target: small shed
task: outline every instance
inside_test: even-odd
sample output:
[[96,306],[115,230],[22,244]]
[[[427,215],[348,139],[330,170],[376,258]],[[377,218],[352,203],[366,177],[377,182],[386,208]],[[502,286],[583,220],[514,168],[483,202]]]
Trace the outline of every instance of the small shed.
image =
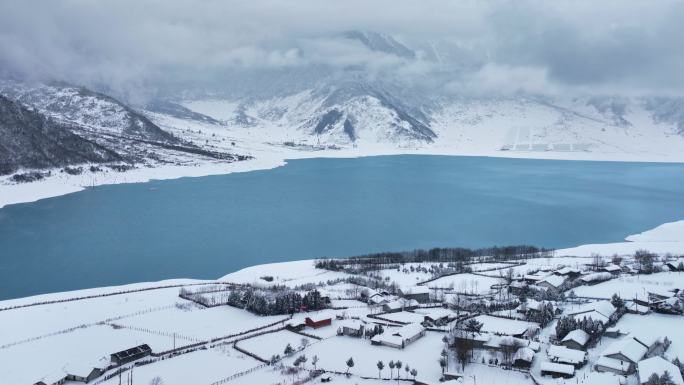
[[527,347],[520,347],[516,352],[513,357],[513,366],[519,368],[528,369],[531,367],[534,357],[534,351]]
[[411,299],[418,301],[420,303],[426,303],[430,302],[429,292],[429,288],[426,286],[412,286],[414,287],[399,289],[399,295],[402,297],[410,300]]

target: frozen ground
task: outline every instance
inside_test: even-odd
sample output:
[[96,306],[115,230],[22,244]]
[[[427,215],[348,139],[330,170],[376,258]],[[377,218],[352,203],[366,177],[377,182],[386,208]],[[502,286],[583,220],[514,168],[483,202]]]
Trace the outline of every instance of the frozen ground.
[[588,296],[609,299],[612,295],[616,293],[626,300],[646,297],[647,293],[651,292],[655,293],[666,292],[672,289],[684,289],[684,272],[663,272],[649,275],[642,275],[624,276],[591,286],[583,286],[573,289],[578,296]]
[[498,284],[502,282],[502,280],[497,278],[471,274],[458,274],[440,278],[436,280],[432,281],[427,284],[429,287],[444,288],[452,288],[460,293],[477,294],[485,294],[492,291],[492,285]]

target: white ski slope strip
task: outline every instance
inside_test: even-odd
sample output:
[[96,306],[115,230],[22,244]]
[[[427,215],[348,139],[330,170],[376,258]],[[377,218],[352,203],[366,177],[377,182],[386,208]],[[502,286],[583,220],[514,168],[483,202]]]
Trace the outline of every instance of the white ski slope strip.
[[675,222],[667,223],[650,230],[648,230],[639,234],[631,235],[625,238],[627,241],[634,242],[680,242],[684,241],[684,220]]
[[641,249],[662,255],[667,254],[684,254],[684,221],[678,221],[661,225],[653,229],[635,235],[631,235],[624,238],[629,242],[621,242],[601,244],[593,244],[583,245],[572,248],[556,250],[555,256],[591,256],[592,254],[611,255],[615,254],[622,255],[630,255]]

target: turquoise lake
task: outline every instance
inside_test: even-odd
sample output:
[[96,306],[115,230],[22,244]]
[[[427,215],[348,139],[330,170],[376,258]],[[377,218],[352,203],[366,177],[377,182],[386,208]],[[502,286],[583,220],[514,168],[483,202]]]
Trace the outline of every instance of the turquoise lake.
[[472,157],[422,156],[386,156],[351,159],[314,159],[289,161],[285,167],[254,172],[100,187],[32,203],[13,205],[0,209],[0,300],[48,292],[171,278],[215,278],[247,266],[268,262],[447,246],[481,247],[494,245],[529,244],[546,247],[567,247],[581,244],[621,241],[624,237],[670,221],[684,219],[684,164],[555,161]]

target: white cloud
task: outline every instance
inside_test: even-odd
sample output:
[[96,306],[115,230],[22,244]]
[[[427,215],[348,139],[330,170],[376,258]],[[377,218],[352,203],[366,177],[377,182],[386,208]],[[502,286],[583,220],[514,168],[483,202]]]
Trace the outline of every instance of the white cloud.
[[[309,66],[323,66],[332,71],[352,68],[373,78],[393,79],[410,84],[429,82],[480,92],[550,92],[564,88],[652,92],[681,91],[684,87],[684,49],[678,39],[684,34],[684,3],[673,0],[658,1],[610,0],[600,2],[563,0],[550,2],[527,0],[516,1],[360,0],[231,0],[98,0],[27,0],[0,2],[0,71],[129,91],[144,88],[186,87],[213,78],[221,79],[233,71],[301,70]],[[370,49],[357,41],[341,38],[343,32],[351,30],[375,31],[397,36],[419,52],[418,59],[409,59]]]

